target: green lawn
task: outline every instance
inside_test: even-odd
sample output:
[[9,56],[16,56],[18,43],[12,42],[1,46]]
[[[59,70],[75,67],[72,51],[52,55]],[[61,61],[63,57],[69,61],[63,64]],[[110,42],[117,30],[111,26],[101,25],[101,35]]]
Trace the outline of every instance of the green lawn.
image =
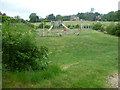
[[[56,68],[60,67],[60,69],[56,69],[61,72],[54,71],[56,70],[51,69],[47,71],[43,74],[37,71],[38,72],[32,72],[20,73],[14,74],[16,73],[5,73],[3,77],[4,79],[3,83],[3,87],[17,87],[22,88],[20,87],[43,88],[106,88],[110,87],[106,82],[108,76],[114,74],[112,73],[117,72],[118,64],[118,55],[117,57],[118,51],[118,38],[115,36],[113,36],[92,30],[85,30],[81,32],[79,36],[72,35],[68,35],[60,37],[42,37],[38,36],[36,39],[38,47],[43,45],[48,47],[49,49],[49,57],[48,61],[51,62],[49,65],[55,65],[57,66],[52,68]],[[46,77],[50,77],[51,78],[47,78],[41,79],[44,75],[49,75]],[[28,78],[30,78],[30,76],[32,76],[32,80]],[[55,74],[51,76],[52,75],[50,73]]]

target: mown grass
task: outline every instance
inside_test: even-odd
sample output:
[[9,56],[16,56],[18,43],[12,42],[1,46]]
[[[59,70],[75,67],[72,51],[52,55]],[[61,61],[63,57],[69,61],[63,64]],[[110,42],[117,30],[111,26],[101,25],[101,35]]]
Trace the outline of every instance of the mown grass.
[[[106,88],[111,87],[106,84],[107,78],[107,77],[117,71],[118,65],[117,67],[118,60],[117,55],[118,49],[117,44],[118,40],[117,37],[91,30],[85,30],[81,32],[79,36],[71,35],[67,35],[60,37],[39,37],[39,35],[36,39],[38,47],[42,45],[47,46],[49,49],[49,60],[47,61],[52,62],[48,65],[57,65],[56,67],[52,67],[51,69],[46,70],[42,72],[36,71],[38,72],[28,72],[14,73],[10,72],[8,73],[4,73],[3,78],[3,87],[16,87],[23,88],[21,87],[42,88]],[[71,65],[70,67],[64,70],[62,70],[65,66],[68,66]],[[59,69],[60,66],[61,70]],[[77,63],[79,64],[74,64]]]

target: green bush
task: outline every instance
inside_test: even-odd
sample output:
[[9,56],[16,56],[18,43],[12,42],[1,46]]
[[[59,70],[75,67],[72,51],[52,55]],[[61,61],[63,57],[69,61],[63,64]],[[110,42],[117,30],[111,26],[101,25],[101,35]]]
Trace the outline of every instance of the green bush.
[[48,48],[47,48],[43,46],[40,48],[39,49],[36,45],[35,39],[35,35],[34,37],[30,30],[32,29],[32,28],[25,24],[21,23],[11,23],[7,22],[9,23],[3,23],[2,30],[2,40],[3,48],[2,46],[3,52],[3,67],[4,67],[9,70],[12,71],[20,71],[33,70],[42,69],[46,67],[47,63],[45,60],[47,57]]
[[92,29],[95,30],[99,30],[103,29],[102,24],[99,22],[95,24],[93,24]]
[[49,29],[50,27],[50,25],[45,25],[45,28]]
[[120,37],[120,24],[119,22],[116,26],[116,33],[115,34]]
[[75,25],[69,25],[71,26],[68,28],[73,29],[75,28]]
[[25,24],[32,28],[36,28],[34,27],[36,26],[28,22],[25,23]]
[[110,25],[106,27],[106,30],[108,34],[120,36],[120,25],[118,24],[116,25],[115,23],[111,23]]
[[78,24],[74,27],[76,28],[80,28],[80,25]]
[[72,27],[70,26],[72,25],[67,25],[68,28]]
[[38,28],[43,28],[43,23],[42,23],[40,24],[39,24]]

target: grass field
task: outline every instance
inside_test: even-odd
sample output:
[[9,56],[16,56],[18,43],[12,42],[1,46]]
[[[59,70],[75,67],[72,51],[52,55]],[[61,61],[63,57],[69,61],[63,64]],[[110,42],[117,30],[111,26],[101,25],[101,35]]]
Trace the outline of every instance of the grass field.
[[110,86],[106,83],[107,79],[108,76],[113,74],[117,71],[118,65],[118,58],[117,54],[118,50],[118,38],[115,36],[113,36],[92,30],[85,30],[81,32],[79,36],[72,35],[68,35],[60,37],[39,37],[39,35],[36,39],[38,47],[42,45],[47,46],[49,49],[49,57],[48,61],[50,62],[49,64],[50,66],[54,66],[45,71],[41,72],[37,71],[35,72],[21,72],[15,73],[17,74],[11,72],[7,73],[4,74],[3,79],[3,87],[11,87],[16,88],[14,87],[22,88],[24,87],[29,88],[27,87],[34,88],[109,88]]

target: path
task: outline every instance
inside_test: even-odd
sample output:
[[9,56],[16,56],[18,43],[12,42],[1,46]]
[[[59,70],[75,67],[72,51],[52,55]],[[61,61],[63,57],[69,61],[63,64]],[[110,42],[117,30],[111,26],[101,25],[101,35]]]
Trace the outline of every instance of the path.
[[108,77],[108,85],[109,85],[114,88],[118,88],[118,74],[117,73]]
[[[114,88],[118,88],[118,73],[115,74],[110,76],[109,75],[107,83],[110,87]],[[63,67],[62,66],[62,70],[66,70],[72,66],[79,64],[81,62],[77,62],[77,63],[70,64]],[[119,86],[119,88],[120,88],[120,87]]]

